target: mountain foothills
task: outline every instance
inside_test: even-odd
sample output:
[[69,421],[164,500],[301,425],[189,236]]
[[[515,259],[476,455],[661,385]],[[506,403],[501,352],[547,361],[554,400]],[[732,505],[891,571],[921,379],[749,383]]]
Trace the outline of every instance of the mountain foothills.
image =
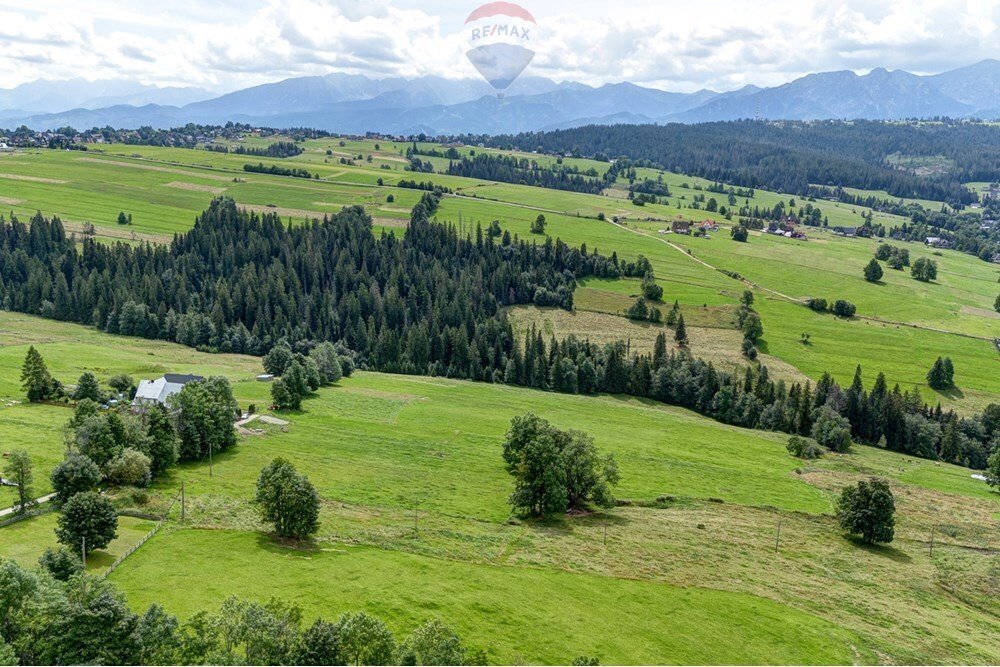
[[[182,122],[117,129],[101,124],[0,130],[0,503],[11,508],[0,513],[0,664],[1000,664],[1000,493],[1000,125],[970,118],[910,120],[728,120],[607,125],[608,118],[659,119],[770,91],[676,95],[625,85],[596,89],[527,78],[501,100],[471,82],[378,80],[338,75],[276,83],[174,108],[122,106],[122,113],[226,117],[234,107],[253,108],[272,122]],[[979,110],[993,62],[973,77],[836,76],[899,95],[943,96]],[[313,121],[378,122],[391,107],[401,128],[450,123],[462,133],[333,133]],[[586,125],[539,129],[538,119],[557,109]],[[61,116],[97,119],[101,108]],[[476,105],[495,110],[472,123]]]
[[937,75],[921,76],[878,68],[863,76],[847,71],[811,74],[774,88],[746,87],[737,91],[676,93],[621,82],[594,87],[572,82],[557,83],[533,76],[517,80],[503,98],[497,98],[485,82],[436,77],[371,79],[362,75],[335,74],[294,78],[214,96],[198,89],[161,89],[129,83],[102,82],[86,87],[81,81],[53,82],[41,81],[0,92],[0,126],[26,125],[39,130],[64,126],[167,127],[188,123],[224,123],[230,120],[279,127],[305,126],[350,133],[373,131],[410,134],[508,133],[562,128],[588,124],[698,122],[755,118],[802,120],[838,118],[857,119],[891,119],[939,117],[1000,118],[1000,60],[988,60]]

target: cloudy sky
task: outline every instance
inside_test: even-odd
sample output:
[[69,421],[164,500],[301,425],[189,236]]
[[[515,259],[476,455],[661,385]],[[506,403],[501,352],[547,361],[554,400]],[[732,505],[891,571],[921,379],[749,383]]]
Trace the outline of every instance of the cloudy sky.
[[[173,0],[162,2],[115,0],[0,0],[0,89],[40,78],[125,78],[160,85],[200,86],[221,92],[289,77],[343,71],[376,77],[438,75],[455,78],[476,76],[464,55],[465,37],[461,30],[467,14],[480,3],[445,0]],[[813,71],[848,69],[864,72],[878,66],[921,73],[937,72],[1000,56],[1000,0],[849,0],[826,2],[819,0],[617,0],[525,0],[520,3],[538,19],[537,56],[525,74],[591,83],[630,81],[672,90],[733,89],[746,84],[774,85]]]

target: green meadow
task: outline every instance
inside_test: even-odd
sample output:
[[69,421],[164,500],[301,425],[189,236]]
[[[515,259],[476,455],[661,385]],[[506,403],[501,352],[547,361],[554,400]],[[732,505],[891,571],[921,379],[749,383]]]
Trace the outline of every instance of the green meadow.
[[[289,426],[262,428],[213,461],[183,464],[155,483],[145,499],[123,490],[115,498],[121,508],[155,515],[166,510],[184,482],[186,519],[175,504],[163,529],[110,576],[138,609],[155,600],[183,618],[234,593],[256,599],[293,596],[309,618],[360,608],[378,614],[400,633],[433,616],[442,619],[498,663],[567,662],[580,653],[597,655],[605,663],[932,663],[945,662],[996,663],[1000,656],[1000,619],[991,608],[993,551],[1000,547],[1000,497],[962,468],[864,447],[806,464],[787,455],[783,436],[725,426],[684,410],[621,396],[568,396],[482,383],[360,372],[307,398],[301,411],[279,413]],[[36,478],[44,479],[58,458],[68,408],[20,403],[19,368],[29,343],[37,346],[55,377],[68,384],[89,369],[103,380],[120,371],[144,378],[170,371],[226,375],[243,407],[267,405],[269,385],[254,381],[260,359],[235,355],[212,355],[171,344],[109,335],[75,325],[3,312],[0,323],[0,417],[6,448],[26,448],[36,460]],[[512,485],[500,458],[500,445],[511,417],[531,410],[560,426],[584,429],[618,459],[623,478],[615,493],[626,503],[608,511],[541,522],[512,519],[506,500]],[[311,478],[322,498],[320,533],[310,547],[288,547],[271,540],[250,502],[258,470],[275,456],[284,456]],[[842,535],[830,514],[840,487],[870,473],[890,478],[900,508],[896,539],[890,547],[864,548]],[[53,543],[54,513],[0,528],[0,554],[28,563]],[[125,517],[115,544],[91,557],[97,571],[151,528],[151,522]],[[937,541],[932,556],[926,547],[930,535]]]

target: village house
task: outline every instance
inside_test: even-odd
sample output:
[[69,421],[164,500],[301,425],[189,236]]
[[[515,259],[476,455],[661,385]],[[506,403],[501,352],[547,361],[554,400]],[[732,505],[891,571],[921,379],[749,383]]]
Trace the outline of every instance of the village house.
[[719,225],[715,222],[711,220],[703,220],[699,225],[699,229],[704,232],[715,231],[719,231]]
[[857,227],[850,227],[836,226],[832,228],[834,234],[850,238],[854,238],[857,234]]
[[682,234],[690,234],[690,222],[683,220],[675,220],[672,224],[671,229],[673,233]]
[[205,380],[202,376],[187,374],[176,374],[168,373],[155,380],[140,380],[132,405],[139,407],[157,403],[165,406],[168,399],[181,391],[187,383]]

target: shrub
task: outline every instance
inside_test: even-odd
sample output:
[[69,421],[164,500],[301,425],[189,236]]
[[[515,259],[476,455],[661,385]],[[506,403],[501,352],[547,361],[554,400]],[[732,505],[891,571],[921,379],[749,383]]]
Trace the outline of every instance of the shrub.
[[39,560],[39,566],[48,572],[56,579],[60,581],[66,581],[72,576],[81,573],[84,569],[81,554],[64,547],[56,549],[47,548]]
[[856,312],[856,305],[845,300],[837,300],[831,309],[834,314],[840,317],[849,318],[854,316]]
[[794,457],[810,460],[820,458],[823,452],[822,448],[813,441],[793,434],[789,439],[786,448]]
[[811,434],[817,443],[837,452],[846,452],[851,446],[851,424],[847,419],[828,406],[824,406],[814,411]]
[[148,486],[151,478],[151,466],[150,457],[135,449],[125,448],[120,455],[108,462],[106,466],[106,472],[109,482],[118,486],[132,486],[143,487]]

